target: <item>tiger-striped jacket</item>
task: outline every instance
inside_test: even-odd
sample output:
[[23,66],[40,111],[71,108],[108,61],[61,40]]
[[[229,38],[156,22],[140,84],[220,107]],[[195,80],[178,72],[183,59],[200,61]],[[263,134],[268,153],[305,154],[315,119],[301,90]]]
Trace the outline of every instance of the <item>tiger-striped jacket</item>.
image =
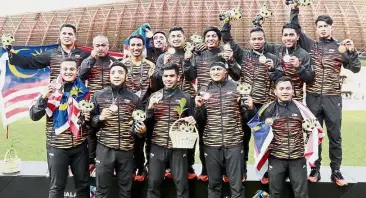
[[[245,108],[240,106],[238,100],[239,94],[236,90],[237,86],[236,83],[230,80],[226,80],[223,82],[213,82],[212,80],[204,90],[210,94],[209,98],[201,108],[196,108],[195,113],[195,118],[197,122],[206,123],[202,136],[204,145],[212,147],[231,147],[236,146],[242,143],[244,134],[242,130],[242,122],[243,120],[241,116],[244,112]],[[248,111],[250,118],[255,114],[255,110]]]
[[[307,85],[307,93],[319,95],[341,95],[341,90],[340,73],[342,65],[346,69],[350,70],[354,73],[359,73],[361,66],[357,52],[348,52],[340,53],[338,49],[340,43],[332,38],[328,39],[324,39],[314,40],[310,38],[302,32],[300,36],[299,42],[301,47],[310,53],[315,73],[315,77],[313,82]],[[290,18],[292,23],[299,24],[298,14],[300,13],[298,8],[293,10],[292,8]]]

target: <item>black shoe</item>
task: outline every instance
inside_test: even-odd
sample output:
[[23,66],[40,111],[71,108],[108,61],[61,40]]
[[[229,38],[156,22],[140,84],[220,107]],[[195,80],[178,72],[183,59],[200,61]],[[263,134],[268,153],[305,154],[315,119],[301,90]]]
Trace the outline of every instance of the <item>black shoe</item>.
[[312,182],[315,183],[313,182],[318,182],[321,178],[320,172],[319,169],[314,168],[312,169],[311,170],[311,171],[308,177],[308,181]]
[[347,181],[344,178],[342,174],[339,170],[334,170],[336,171],[332,171],[331,180],[334,182],[339,186],[344,186],[348,185]]

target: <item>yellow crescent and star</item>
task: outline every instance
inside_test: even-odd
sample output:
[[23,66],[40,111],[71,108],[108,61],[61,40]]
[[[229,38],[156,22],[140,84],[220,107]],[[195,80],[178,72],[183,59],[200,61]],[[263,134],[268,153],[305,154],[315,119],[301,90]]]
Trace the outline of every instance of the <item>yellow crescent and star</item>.
[[[30,78],[36,75],[37,73],[37,72],[33,74],[24,74],[17,70],[16,66],[11,64],[10,63],[9,61],[9,68],[12,73],[16,76],[20,78]],[[12,52],[16,54],[20,51],[25,50],[29,50],[27,49],[20,49],[16,50],[12,50]],[[32,53],[33,56],[35,56],[41,53],[42,53],[42,49],[40,52],[36,51],[36,53]]]

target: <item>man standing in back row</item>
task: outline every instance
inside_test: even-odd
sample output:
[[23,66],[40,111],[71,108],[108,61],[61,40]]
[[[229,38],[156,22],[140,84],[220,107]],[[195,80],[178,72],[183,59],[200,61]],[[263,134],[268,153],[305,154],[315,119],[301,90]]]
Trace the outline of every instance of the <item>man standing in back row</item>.
[[[342,141],[341,134],[342,108],[342,103],[340,77],[340,73],[342,65],[346,69],[350,69],[354,74],[360,71],[361,65],[352,40],[346,39],[340,43],[332,37],[332,30],[333,21],[331,17],[327,15],[319,15],[315,22],[317,35],[319,36],[319,40],[314,40],[310,38],[302,32],[299,41],[301,47],[311,54],[315,76],[314,81],[307,85],[306,104],[322,125],[325,120],[329,142],[329,156],[331,161],[330,165],[332,170],[331,180],[339,186],[348,185],[340,171],[342,159]],[[319,146],[319,158],[315,163],[316,167],[313,167],[308,179],[311,182],[318,182],[321,178],[320,172],[321,158],[321,143]],[[299,24],[298,13],[299,15],[299,7],[294,7],[291,11],[291,23],[295,24]]]

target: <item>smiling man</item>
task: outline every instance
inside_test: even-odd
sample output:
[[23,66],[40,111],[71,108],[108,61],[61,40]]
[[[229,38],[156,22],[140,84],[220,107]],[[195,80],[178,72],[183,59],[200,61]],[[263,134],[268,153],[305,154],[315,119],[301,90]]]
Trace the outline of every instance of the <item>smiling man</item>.
[[[284,76],[276,80],[274,94],[275,92],[276,97],[275,101],[265,105],[257,112],[260,112],[260,120],[272,126],[273,138],[269,146],[269,168],[268,173],[270,181],[269,182],[269,188],[270,198],[281,198],[282,189],[286,179],[287,173],[296,198],[308,198],[307,169],[305,155],[305,145],[304,134],[302,125],[304,118],[302,117],[302,113],[297,104],[292,99],[294,92],[293,85],[290,77]],[[305,135],[310,135],[310,130]],[[303,108],[307,108],[304,105]]]
[[[72,59],[68,58],[61,62],[61,68],[60,75],[55,83],[50,83],[42,95],[30,109],[30,116],[33,121],[37,121],[47,114],[46,135],[48,169],[50,174],[50,181],[49,198],[63,198],[68,178],[68,168],[70,165],[74,177],[76,193],[76,197],[85,198],[89,197],[89,175],[88,166],[89,162],[88,157],[88,146],[86,141],[88,133],[86,127],[80,126],[78,122],[68,120],[68,117],[75,116],[74,111],[69,109],[76,109],[75,104],[83,100],[89,100],[89,94],[88,90],[83,83],[77,76],[77,63]],[[85,114],[85,120],[89,120],[89,114]],[[80,121],[80,117],[75,118]],[[71,98],[72,102],[68,103]]]
[[282,28],[282,39],[283,45],[279,44],[265,43],[264,49],[276,55],[280,58],[281,63],[285,76],[291,77],[294,87],[294,94],[293,99],[303,102],[302,101],[304,97],[303,89],[304,83],[309,83],[313,80],[314,76],[314,72],[311,65],[311,58],[308,52],[303,49],[297,44],[301,31],[299,26],[295,24],[287,23]]
[[156,64],[156,62],[159,56],[164,53],[167,49],[167,40],[166,35],[164,32],[158,31],[159,32],[155,32],[152,38],[153,46],[147,50],[147,59]]
[[[191,96],[180,89],[178,84],[180,78],[178,65],[174,63],[168,63],[162,68],[163,72],[163,78],[164,88],[152,94],[149,100],[149,103],[146,109],[147,113],[147,121],[154,123],[153,130],[151,137],[150,156],[148,168],[149,170],[147,198],[160,198],[161,191],[161,187],[163,180],[167,162],[170,164],[171,172],[173,176],[173,180],[176,186],[177,194],[178,198],[189,198],[188,173],[188,168],[187,149],[173,148],[172,141],[169,135],[170,126],[181,117],[186,119],[187,122],[194,125],[195,121],[193,117],[193,108],[194,102],[191,98]],[[188,108],[180,116],[174,107],[179,105],[179,101],[184,98],[187,102],[184,108]]]
[[[144,42],[144,38],[140,35],[132,35],[129,40],[129,45],[131,56],[121,61],[128,69],[126,84],[127,88],[137,95],[140,98],[143,108],[145,108],[147,104],[149,96],[152,92],[156,91],[156,87],[157,81],[155,73],[155,64],[148,60],[143,57],[143,51],[145,48]],[[143,150],[145,142],[145,139],[136,139],[135,144],[134,156],[135,164],[135,169],[137,170],[137,174],[135,178],[136,181],[144,181],[146,174],[144,167],[145,159]]]
[[[339,186],[345,186],[347,183],[340,170],[342,159],[342,142],[341,133],[342,111],[342,103],[340,79],[340,75],[341,67],[350,70],[354,73],[358,73],[361,68],[361,64],[359,60],[358,55],[352,40],[346,39],[340,43],[332,37],[333,25],[333,21],[331,17],[326,15],[319,15],[315,22],[316,30],[319,40],[314,40],[310,38],[301,31],[299,42],[300,46],[310,53],[315,73],[315,77],[313,82],[307,85],[306,102],[312,112],[317,118],[321,125],[325,122],[329,139],[329,149],[330,165],[332,173],[330,179]],[[321,160],[321,150],[322,146],[320,143],[319,148],[319,157],[311,171],[309,177],[309,182],[318,182],[321,178],[320,172]],[[290,17],[293,24],[299,24],[298,13],[299,15],[299,7],[293,7]]]

